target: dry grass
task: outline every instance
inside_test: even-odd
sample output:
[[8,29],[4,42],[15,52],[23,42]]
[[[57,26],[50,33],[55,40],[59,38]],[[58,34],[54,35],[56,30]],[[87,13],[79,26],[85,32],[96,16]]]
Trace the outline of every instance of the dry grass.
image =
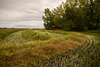
[[69,40],[67,41],[62,42],[55,44],[50,44],[46,45],[48,44],[41,46],[37,46],[34,48],[27,48],[20,50],[12,51],[14,52],[8,51],[3,51],[4,55],[5,53],[6,59],[5,57],[1,59],[3,59],[2,63],[3,62],[2,64],[5,64],[3,66],[9,65],[12,66],[17,66],[15,65],[22,66],[24,63],[24,67],[26,65],[28,65],[28,63],[33,64],[35,65],[37,61],[40,61],[44,59],[48,59],[51,58],[51,57],[56,55],[59,54],[63,53],[67,51],[72,50],[79,47],[81,44],[80,43]]
[[66,40],[70,40],[79,42],[80,43],[84,43],[84,42],[86,38],[87,37],[83,34],[77,33],[73,32],[75,33],[70,33],[69,35],[65,37]]
[[[63,32],[63,34],[60,33],[61,35],[63,35],[64,34],[64,36],[57,38],[55,37],[54,36],[47,40],[41,41],[42,40],[38,41],[40,40],[36,41],[30,41],[26,43],[14,45],[12,43],[12,45],[9,43],[5,43],[0,45],[0,66],[9,67],[22,67],[22,66],[26,67],[30,66],[30,67],[37,64],[38,61],[42,61],[43,60],[48,59],[57,55],[58,54],[60,54],[70,50],[74,50],[74,49],[79,47],[80,45],[81,47],[81,43],[82,43],[86,40],[86,36],[83,34],[72,32],[68,34],[68,32],[66,36],[67,37],[63,37],[65,36],[64,31]],[[57,31],[56,32],[56,33],[52,31],[55,34],[59,33]],[[49,33],[49,30],[48,33],[50,34],[52,33]],[[61,33],[63,31],[60,31]],[[46,30],[45,32],[47,32]]]

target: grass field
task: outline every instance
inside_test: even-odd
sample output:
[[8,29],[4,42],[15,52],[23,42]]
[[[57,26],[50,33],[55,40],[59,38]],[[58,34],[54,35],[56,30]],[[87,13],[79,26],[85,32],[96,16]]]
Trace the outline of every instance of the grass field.
[[[100,52],[99,53],[100,45],[99,46],[100,39],[99,41],[100,34],[96,32],[96,34],[94,31],[90,33],[91,32],[80,32],[82,33],[76,32],[70,32],[59,30],[39,30],[21,29],[0,29],[0,67],[35,67],[67,67],[65,66],[74,67],[82,67],[86,66],[87,67],[91,67],[91,64],[97,64],[95,65],[100,66],[99,64],[99,60]],[[87,53],[90,52],[91,54]]]

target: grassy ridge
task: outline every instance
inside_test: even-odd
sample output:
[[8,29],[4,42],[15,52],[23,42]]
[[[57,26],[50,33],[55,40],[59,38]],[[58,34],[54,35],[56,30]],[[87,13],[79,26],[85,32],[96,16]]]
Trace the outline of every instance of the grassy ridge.
[[91,33],[89,32],[81,32],[88,35],[87,38],[88,38],[86,42],[79,48],[72,51],[66,52],[55,57],[50,59],[51,60],[47,60],[44,62],[45,61],[40,62],[39,61],[37,67],[46,67],[44,66],[49,67],[100,67],[100,59],[99,61],[100,57],[100,34],[97,33],[100,33],[96,31],[95,33],[95,31],[91,31]]
[[51,38],[49,34],[47,33],[41,33],[38,31],[26,30],[22,32],[23,37],[26,39],[35,41],[36,40],[47,40]]
[[[4,38],[5,43],[1,43],[0,46],[0,66],[4,66],[4,67],[8,66],[10,67],[19,66],[23,66],[25,67],[30,66],[30,67],[34,65],[37,65],[37,62],[43,60],[50,59],[51,57],[55,57],[55,56],[63,53],[70,50],[74,50],[76,48],[80,47],[82,43],[86,40],[86,36],[83,34],[78,33],[74,32],[57,31],[55,31],[49,30],[51,31],[45,30],[22,30],[20,31],[19,31],[12,33]],[[14,44],[15,42],[16,44],[16,45]]]
[[12,33],[22,30],[23,29],[0,29],[0,39],[4,39],[4,38]]
[[55,57],[50,59],[51,60],[47,60],[44,62],[45,61],[39,62],[38,63],[37,67],[99,67],[100,65],[99,58],[100,60],[100,50],[99,52],[100,48],[100,42],[96,41],[94,37],[88,36],[87,35],[88,39],[81,47],[77,49],[72,51],[66,52]]
[[4,41],[9,42],[11,42],[13,44],[18,44],[25,43],[31,41],[43,40],[47,40],[51,38],[49,34],[48,36],[48,33],[41,33],[37,31],[31,30],[22,30],[24,31],[20,31],[13,33],[10,35],[4,38]]

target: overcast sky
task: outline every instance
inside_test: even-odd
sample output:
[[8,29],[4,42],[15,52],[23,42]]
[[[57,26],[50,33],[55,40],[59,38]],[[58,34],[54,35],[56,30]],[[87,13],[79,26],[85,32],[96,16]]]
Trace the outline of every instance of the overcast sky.
[[16,28],[44,28],[43,23],[42,17],[44,9],[47,8],[53,9],[54,8],[61,4],[61,3],[67,1],[65,0],[0,0],[0,27],[4,27],[13,28],[11,27]]

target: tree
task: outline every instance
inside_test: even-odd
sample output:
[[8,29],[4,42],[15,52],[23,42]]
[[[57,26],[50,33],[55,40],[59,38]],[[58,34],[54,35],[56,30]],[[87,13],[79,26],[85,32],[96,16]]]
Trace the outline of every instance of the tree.
[[52,29],[53,26],[55,26],[59,27],[64,30],[75,31],[81,31],[90,30],[94,30],[100,27],[100,0],[66,0],[65,4],[64,2],[59,6],[50,11],[47,7],[47,10],[46,8],[44,13],[45,15],[44,17],[43,15],[44,25],[47,30],[48,29]]
[[94,7],[95,12],[95,16],[96,26],[98,28],[100,28],[100,0],[96,0],[94,1],[95,5],[95,9]]
[[44,25],[46,29],[52,29],[52,26],[55,25],[53,21],[54,16],[50,10],[49,9],[50,8],[45,9],[44,13],[45,15],[46,16],[42,16],[42,18],[44,21]]
[[64,23],[65,19],[64,21],[64,16],[65,12],[64,14],[65,9],[65,5],[62,1],[62,3],[59,7],[55,8],[53,9],[55,10],[52,10],[54,17],[53,21],[55,24],[57,26],[63,29],[64,25],[63,27]]

